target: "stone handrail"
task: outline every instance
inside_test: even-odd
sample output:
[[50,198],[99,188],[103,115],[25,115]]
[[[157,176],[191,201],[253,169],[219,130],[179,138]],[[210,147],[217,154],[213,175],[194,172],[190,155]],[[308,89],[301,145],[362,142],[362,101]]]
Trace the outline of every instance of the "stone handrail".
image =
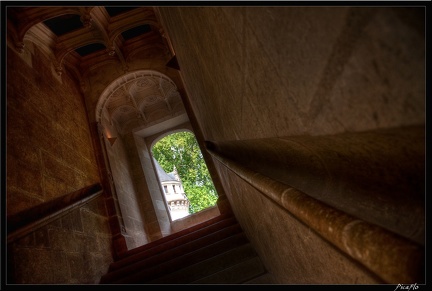
[[45,225],[50,222],[54,221],[87,203],[102,194],[102,186],[98,183],[86,187],[55,199],[25,210],[7,217],[7,231],[8,233],[7,242],[10,243],[27,234]]
[[285,209],[290,213],[340,250],[363,265],[386,282],[390,284],[395,284],[403,282],[424,282],[424,266],[425,252],[424,247],[397,234],[376,225],[364,221],[332,207],[292,187],[251,170],[232,160],[208,148],[209,153],[217,160],[267,197]]

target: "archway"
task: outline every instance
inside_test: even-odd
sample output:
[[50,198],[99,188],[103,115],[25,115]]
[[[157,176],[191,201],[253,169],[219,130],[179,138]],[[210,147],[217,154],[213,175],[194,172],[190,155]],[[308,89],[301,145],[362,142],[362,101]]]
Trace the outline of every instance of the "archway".
[[[158,72],[149,70],[142,70],[127,74],[113,81],[102,93],[97,104],[95,113],[100,132],[101,142],[105,149],[109,175],[112,180],[116,205],[116,210],[127,240],[128,249],[134,248],[220,214],[218,206],[199,216],[194,216],[187,220],[173,222],[164,194],[163,189],[157,176],[157,168],[152,159],[151,149],[155,141],[175,131],[184,130],[194,133],[176,85],[170,78]],[[214,204],[218,198],[215,192]]]

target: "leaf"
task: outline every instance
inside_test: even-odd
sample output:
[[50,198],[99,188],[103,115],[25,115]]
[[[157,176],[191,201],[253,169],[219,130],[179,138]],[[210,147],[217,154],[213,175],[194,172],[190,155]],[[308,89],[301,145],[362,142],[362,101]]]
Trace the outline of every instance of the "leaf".
[[167,173],[172,172],[175,167],[181,180],[187,197],[190,203],[190,214],[194,213],[215,205],[217,201],[218,196],[210,175],[195,137],[192,133],[184,131],[171,134],[161,139],[153,146],[152,151],[153,156]]

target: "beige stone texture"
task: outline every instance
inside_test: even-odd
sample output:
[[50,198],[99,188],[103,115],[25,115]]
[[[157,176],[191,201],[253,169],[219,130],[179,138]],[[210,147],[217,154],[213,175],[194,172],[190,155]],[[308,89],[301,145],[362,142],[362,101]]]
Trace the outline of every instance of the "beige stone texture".
[[[424,72],[425,42],[420,20],[423,15],[421,10],[397,8],[361,7],[160,7],[162,20],[175,50],[191,106],[206,140],[217,153],[255,172],[303,191],[307,194],[352,215],[394,231],[420,244],[424,244],[424,188],[425,150],[424,146],[425,100],[425,77]],[[327,247],[325,242],[302,226],[287,212],[282,211],[222,165],[216,162],[219,175],[234,212],[268,267],[275,283],[377,283],[381,280],[360,266],[354,266],[348,257]],[[297,230],[302,241],[293,241]],[[307,237],[315,246],[307,247]]]
[[[424,282],[425,218],[425,125],[426,121],[425,90],[425,7],[280,6],[182,6],[140,7],[110,19],[103,6],[87,7],[14,7],[7,11],[7,103],[6,208],[8,217],[27,211],[90,185],[101,184],[104,193],[56,220],[34,230],[8,245],[8,279],[21,284],[95,284],[108,270],[109,265],[118,255],[231,209],[269,273],[251,281],[260,284],[420,284]],[[153,142],[167,133],[181,128],[193,130],[220,197],[216,208],[174,224],[157,202],[162,199],[150,153]],[[40,22],[67,13],[78,14],[83,21],[92,16],[96,24],[58,37]],[[151,23],[152,31],[134,40],[124,40],[119,33],[144,22]],[[104,43],[106,49],[84,57],[73,51],[85,43]],[[155,80],[160,87],[159,97],[139,91]],[[169,60],[177,60],[180,70],[167,66]],[[168,96],[162,85],[171,86]]]

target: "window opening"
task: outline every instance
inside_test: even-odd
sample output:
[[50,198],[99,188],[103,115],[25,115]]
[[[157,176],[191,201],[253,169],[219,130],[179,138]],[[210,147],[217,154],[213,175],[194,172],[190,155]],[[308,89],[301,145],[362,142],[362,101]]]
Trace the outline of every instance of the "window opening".
[[[182,131],[171,134],[164,137],[154,144],[151,151],[156,162],[171,179],[171,183],[175,196],[182,196],[175,202],[176,206],[175,211],[185,210],[186,215],[192,214],[216,205],[218,196],[212,180],[195,137],[190,131]],[[165,190],[167,181],[164,182],[158,170],[159,179]],[[175,220],[176,215],[173,215],[173,207],[170,207],[172,220]],[[175,204],[166,196],[168,205]]]

